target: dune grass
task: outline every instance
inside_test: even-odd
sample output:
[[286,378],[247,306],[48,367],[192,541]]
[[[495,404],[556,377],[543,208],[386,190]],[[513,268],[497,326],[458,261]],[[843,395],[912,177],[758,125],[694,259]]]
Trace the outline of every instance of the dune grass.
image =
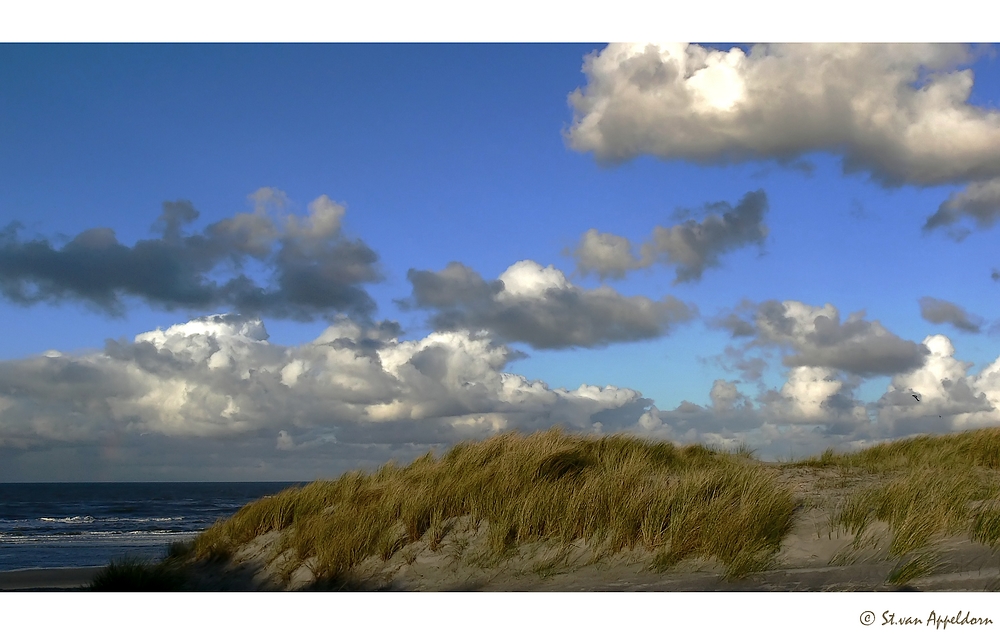
[[923,435],[891,442],[883,443],[856,452],[838,453],[831,449],[816,457],[794,463],[802,466],[855,468],[875,474],[929,467],[937,470],[953,468],[960,469],[972,469],[985,468],[991,470],[1000,469],[1000,428],[987,428],[949,435]]
[[582,539],[606,555],[641,547],[654,553],[654,566],[663,570],[691,556],[715,557],[731,578],[766,568],[791,527],[795,508],[791,493],[777,484],[773,473],[750,459],[747,452],[723,453],[699,446],[681,447],[623,436],[586,437],[553,430],[525,436],[511,432],[478,443],[460,443],[438,459],[429,454],[404,467],[389,463],[372,473],[352,472],[335,479],[290,489],[246,506],[229,519],[204,531],[192,545],[196,559],[226,558],[247,541],[276,530],[285,532],[281,548],[294,550],[293,564],[310,560],[318,578],[334,579],[374,555],[386,560],[412,542],[427,540],[433,550],[459,519],[486,532],[489,548],[497,558],[526,543],[545,540],[564,545]]
[[[250,504],[200,534],[184,556],[187,560],[226,559],[253,539],[278,530],[282,536],[273,553],[293,554],[283,567],[287,574],[306,561],[319,581],[342,579],[369,557],[389,561],[398,551],[406,563],[415,557],[407,546],[422,540],[434,551],[451,531],[470,528],[483,533],[495,563],[526,544],[546,541],[562,550],[582,540],[599,556],[637,548],[650,551],[653,569],[664,571],[689,558],[715,558],[729,579],[768,569],[793,524],[798,502],[776,476],[783,468],[838,468],[843,476],[871,482],[851,492],[833,516],[834,524],[855,534],[854,545],[862,547],[876,521],[889,525],[888,555],[899,560],[886,581],[898,585],[936,571],[939,561],[934,542],[946,535],[965,535],[994,549],[1000,546],[1000,428],[951,435],[905,439],[850,453],[827,452],[811,459],[777,465],[760,463],[746,447],[730,452],[615,435],[603,437],[572,435],[556,429],[526,436],[511,432],[479,442],[462,442],[439,458],[430,453],[403,467],[390,462],[373,472],[350,472],[337,479],[292,488]],[[539,575],[551,573],[552,563],[542,563]]]
[[1000,429],[988,428],[954,435],[917,437],[879,445],[858,452],[839,454],[829,450],[819,457],[798,463],[808,466],[841,468],[845,473],[860,471],[879,476],[877,482],[851,496],[835,519],[840,525],[860,536],[873,521],[885,521],[892,531],[890,554],[899,555],[927,546],[934,536],[968,533],[971,539],[996,548],[1000,543],[1000,482]]
[[126,591],[179,591],[184,589],[186,577],[182,569],[169,559],[156,563],[133,557],[125,557],[113,560],[96,575],[87,588],[88,590],[117,592]]
[[854,545],[859,546],[868,540],[871,527],[877,520],[886,523],[889,530],[888,554],[901,560],[890,576],[890,582],[900,583],[932,572],[935,568],[934,542],[945,536],[964,536],[995,549],[1000,545],[1000,429],[989,428],[952,435],[917,437],[879,445],[854,453],[837,453],[828,450],[819,457],[800,462],[804,466],[840,468],[844,474],[865,473],[876,477],[875,482],[850,496],[834,517],[834,523],[855,534]]

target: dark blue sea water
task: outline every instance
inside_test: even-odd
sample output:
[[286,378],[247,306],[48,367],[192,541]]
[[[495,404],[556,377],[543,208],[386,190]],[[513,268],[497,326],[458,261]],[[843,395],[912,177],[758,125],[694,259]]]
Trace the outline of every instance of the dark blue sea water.
[[285,489],[295,483],[98,483],[66,484],[47,483],[43,484],[0,484],[0,571],[42,567],[103,566],[115,557],[130,556],[145,558],[162,558],[170,542],[190,539],[219,519],[230,516],[246,503]]

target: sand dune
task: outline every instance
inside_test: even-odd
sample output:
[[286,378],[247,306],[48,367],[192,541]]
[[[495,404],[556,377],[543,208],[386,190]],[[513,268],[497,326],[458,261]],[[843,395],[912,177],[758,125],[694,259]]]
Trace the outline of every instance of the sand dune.
[[[524,438],[510,435],[453,450],[440,461],[428,456],[403,469],[388,465],[374,475],[349,474],[334,482],[319,482],[261,499],[209,530],[156,567],[130,565],[111,569],[109,588],[123,590],[145,585],[192,590],[578,591],[983,591],[1000,590],[1000,431],[989,430],[937,438],[914,438],[840,457],[834,454],[796,463],[762,463],[747,456],[617,439],[595,441],[554,432]],[[73,588],[93,580],[95,569],[8,572],[0,575],[0,589]],[[588,530],[599,522],[606,531]]]
[[1000,589],[1000,554],[962,537],[941,537],[927,554],[934,558],[926,573],[896,585],[885,582],[894,569],[914,560],[918,553],[901,558],[888,556],[886,527],[876,527],[869,545],[853,545],[854,535],[831,527],[830,519],[838,504],[852,491],[871,483],[869,478],[844,483],[835,470],[816,468],[784,469],[781,479],[795,491],[798,505],[795,524],[768,570],[733,580],[726,579],[722,565],[711,560],[685,560],[664,574],[651,571],[652,554],[642,549],[601,556],[582,541],[563,546],[546,543],[528,543],[501,560],[491,556],[486,546],[486,527],[473,528],[466,518],[452,519],[449,532],[433,550],[425,540],[407,546],[385,562],[377,557],[369,558],[347,576],[318,586],[307,562],[284,576],[280,574],[289,554],[272,558],[281,533],[272,531],[244,546],[228,564],[201,564],[192,570],[191,588],[206,590],[295,590],[341,588],[355,590],[418,591],[725,591],[987,591]]

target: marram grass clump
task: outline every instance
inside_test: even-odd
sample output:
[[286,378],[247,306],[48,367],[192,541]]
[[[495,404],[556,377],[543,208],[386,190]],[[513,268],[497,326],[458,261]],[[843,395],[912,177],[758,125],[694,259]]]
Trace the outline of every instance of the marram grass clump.
[[390,462],[373,473],[352,472],[332,481],[322,481],[290,489],[253,503],[202,533],[192,546],[195,559],[227,558],[248,541],[273,531],[283,531],[282,548],[294,550],[293,565],[310,560],[317,579],[335,579],[372,556],[387,560],[411,543],[424,539],[434,548],[461,518],[474,527],[485,527],[491,552],[500,558],[526,543],[549,540],[564,546],[581,539],[608,555],[641,547],[654,553],[653,566],[662,570],[690,557],[717,558],[730,578],[767,568],[792,525],[795,506],[791,492],[777,484],[773,473],[741,453],[718,452],[699,446],[682,447],[625,436],[588,437],[552,430],[526,436],[511,432],[480,442],[460,443],[438,459],[430,453],[402,468]]
[[836,523],[857,534],[859,543],[873,521],[886,521],[891,531],[890,554],[899,555],[928,546],[933,539],[945,535],[967,534],[972,540],[994,547],[1000,546],[1000,508],[995,504],[1000,498],[1000,428],[989,428],[952,435],[916,437],[878,445],[858,452],[842,455],[829,450],[819,457],[798,463],[805,466],[840,468],[844,475],[861,472],[878,476],[875,483],[862,489],[848,499],[837,515]]
[[901,582],[933,572],[937,555],[934,551],[935,543],[947,536],[963,536],[996,549],[1000,544],[1000,429],[988,428],[951,435],[916,437],[878,445],[858,452],[842,454],[828,450],[819,457],[800,462],[802,466],[839,468],[845,476],[862,473],[872,475],[876,481],[851,495],[834,516],[834,523],[853,533],[856,548],[871,542],[870,529],[875,521],[884,522],[888,527],[888,555],[899,559],[899,565],[890,576],[890,582]]
[[156,563],[133,557],[126,557],[113,560],[96,575],[87,588],[93,591],[110,591],[114,592],[127,591],[179,591],[185,588],[186,576],[181,569],[169,559]]
[[878,444],[863,450],[847,453],[839,453],[830,449],[818,457],[797,462],[796,465],[815,467],[835,467],[857,469],[875,474],[879,474],[904,470],[930,468],[935,470],[950,469],[979,469],[1000,470],[1000,428],[985,428],[978,430],[946,435],[920,435],[905,439]]

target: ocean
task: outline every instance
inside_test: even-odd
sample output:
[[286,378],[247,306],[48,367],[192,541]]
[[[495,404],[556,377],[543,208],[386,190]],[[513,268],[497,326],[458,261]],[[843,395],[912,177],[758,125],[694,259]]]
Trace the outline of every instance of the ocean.
[[112,559],[125,556],[152,559],[163,557],[170,542],[189,540],[219,519],[230,516],[247,503],[267,495],[276,493],[297,483],[50,483],[20,484],[0,483],[0,572],[30,568],[104,566]]

